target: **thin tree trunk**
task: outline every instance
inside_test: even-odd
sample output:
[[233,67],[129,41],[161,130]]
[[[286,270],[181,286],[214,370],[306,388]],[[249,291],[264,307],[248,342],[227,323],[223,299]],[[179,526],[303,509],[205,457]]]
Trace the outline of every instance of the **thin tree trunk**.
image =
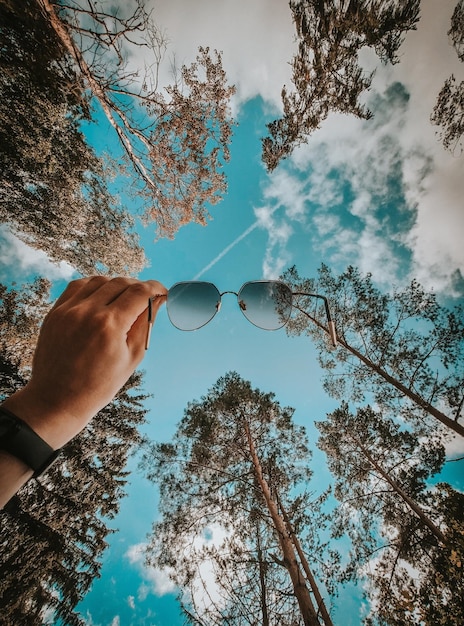
[[256,531],[257,535],[258,553],[259,570],[260,588],[260,597],[262,613],[262,626],[270,626],[269,617],[267,607],[266,581],[265,574],[265,569],[263,561],[263,557],[261,548],[259,528],[257,526]]
[[312,573],[305,555],[301,547],[298,537],[294,531],[287,513],[279,498],[278,503],[285,522],[287,526],[293,543],[296,549],[307,578],[311,587],[313,593],[320,613],[323,619],[325,626],[333,626],[333,623],[325,605],[325,604],[315,579]]
[[248,424],[245,421],[245,429],[250,452],[257,480],[277,532],[283,556],[283,561],[291,579],[295,596],[298,602],[300,610],[305,626],[321,626],[311,599],[309,591],[305,583],[303,574],[300,569],[293,546],[292,542],[288,535],[284,520],[279,513],[276,502],[273,500],[269,486],[263,475],[261,464],[255,448]]
[[438,540],[441,544],[446,545],[447,541],[442,532],[422,510],[418,505],[400,486],[396,481],[389,476],[371,455],[367,449],[363,445],[360,441],[347,432],[348,437],[351,439],[364,455],[369,462],[382,477],[386,481],[408,506],[420,519],[423,523],[432,533]]
[[[443,424],[458,434],[464,437],[464,427],[447,416],[402,383],[388,373],[342,339],[337,337],[338,343],[359,359],[366,365],[399,391]],[[329,332],[325,326],[315,318],[302,309],[298,308],[300,312],[307,316],[310,320],[327,333]]]
[[[75,44],[65,24],[58,18],[51,0],[36,0],[48,17],[55,32],[64,47],[77,63],[93,94],[97,99],[101,106],[109,122],[116,132],[131,162],[149,188],[157,190],[155,183],[141,160],[136,154],[131,142],[117,122],[113,113],[112,107],[108,100],[104,90],[93,75],[81,52]],[[128,121],[124,119],[122,111],[118,111],[124,126],[130,133],[135,131],[128,127]],[[138,133],[137,136],[149,149],[149,143],[147,139]]]

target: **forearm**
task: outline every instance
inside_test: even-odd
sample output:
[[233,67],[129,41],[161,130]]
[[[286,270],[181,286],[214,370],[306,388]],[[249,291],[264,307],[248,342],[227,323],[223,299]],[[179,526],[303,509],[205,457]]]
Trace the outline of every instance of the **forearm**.
[[[157,281],[140,282],[134,279],[95,277],[71,282],[44,319],[34,357],[31,379],[26,386],[4,401],[2,405],[9,413],[1,418],[0,449],[0,507],[35,473],[40,473],[56,456],[55,452],[79,433],[98,412],[111,401],[130,376],[144,356],[148,322],[152,322],[168,291]],[[152,319],[148,320],[148,301],[153,298]]]
[[[58,450],[65,441],[62,441],[62,434],[53,427],[54,421],[51,415],[41,408],[31,398],[26,387],[0,404],[0,411],[4,409],[27,425],[50,447],[51,451]],[[34,474],[34,469],[18,456],[10,451],[2,449],[0,444],[0,507],[4,506],[9,500]]]

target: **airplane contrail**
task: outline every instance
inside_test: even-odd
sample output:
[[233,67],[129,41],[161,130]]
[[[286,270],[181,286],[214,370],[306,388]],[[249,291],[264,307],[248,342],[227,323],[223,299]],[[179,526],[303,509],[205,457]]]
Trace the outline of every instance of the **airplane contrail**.
[[[202,269],[196,275],[192,280],[197,280],[210,269],[218,262],[232,249],[241,241],[246,237],[262,223],[262,220],[258,219],[253,223],[247,229],[225,248],[208,264]],[[269,211],[268,217],[270,217],[282,206],[278,204]]]
[[257,220],[232,242],[217,255],[211,262],[202,269],[196,275],[192,280],[197,280],[210,269],[218,262],[232,249],[242,240],[258,227],[259,221]]

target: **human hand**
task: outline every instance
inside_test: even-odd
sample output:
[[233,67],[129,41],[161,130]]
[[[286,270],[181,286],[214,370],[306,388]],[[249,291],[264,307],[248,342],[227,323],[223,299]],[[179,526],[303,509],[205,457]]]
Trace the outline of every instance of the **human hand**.
[[45,319],[41,329],[34,358],[31,379],[25,387],[4,402],[4,406],[27,422],[49,445],[56,449],[60,447],[78,433],[99,410],[109,403],[127,380],[143,357],[147,328],[147,306],[149,298],[153,298],[152,310],[153,319],[166,297],[167,290],[159,283],[155,281],[142,282],[134,279],[120,278],[91,277],[71,282],[55,304]]

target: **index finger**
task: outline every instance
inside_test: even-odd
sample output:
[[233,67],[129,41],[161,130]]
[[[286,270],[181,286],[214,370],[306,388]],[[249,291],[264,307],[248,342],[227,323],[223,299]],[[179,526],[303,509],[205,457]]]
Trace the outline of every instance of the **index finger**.
[[150,298],[161,298],[165,299],[167,295],[167,290],[160,282],[153,280],[136,282],[130,285],[122,292],[107,306],[118,314],[127,331],[131,328],[133,324],[143,312],[147,310],[148,306],[148,302]]
[[96,286],[101,285],[110,280],[108,277],[98,276],[90,276],[88,277],[84,277],[70,281],[64,290],[54,303],[52,308],[57,308],[62,304],[69,301],[75,300],[77,296],[82,294],[91,282],[96,283]]

